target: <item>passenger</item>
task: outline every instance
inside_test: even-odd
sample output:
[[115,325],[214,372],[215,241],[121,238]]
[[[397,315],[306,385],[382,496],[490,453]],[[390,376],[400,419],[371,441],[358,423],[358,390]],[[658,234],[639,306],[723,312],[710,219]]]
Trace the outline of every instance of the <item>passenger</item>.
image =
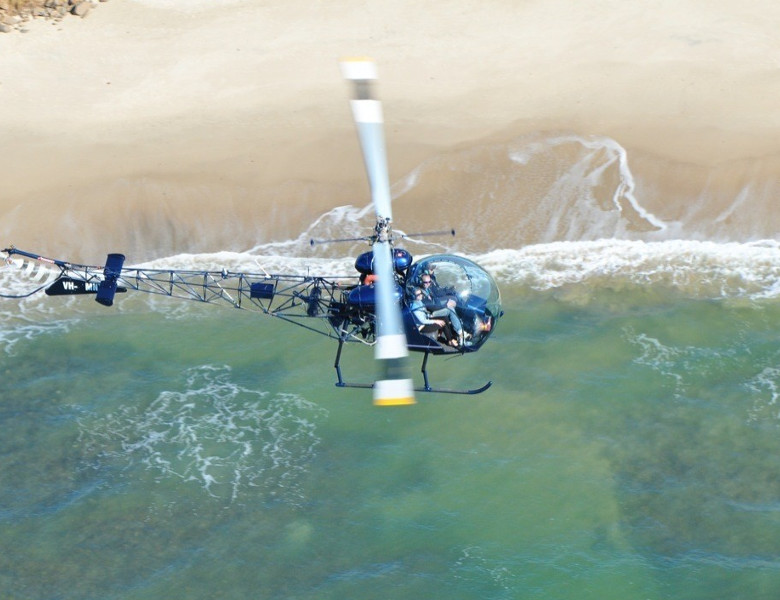
[[472,332],[472,335],[466,334],[467,339],[476,336],[480,337],[484,334],[490,332],[492,328],[492,317],[488,315],[483,319],[476,315],[471,322],[470,328]]
[[445,306],[441,308],[434,308],[441,305],[440,300],[436,299],[434,280],[429,272],[425,272],[421,277],[422,291],[422,301],[431,311],[431,317],[446,317],[451,324],[456,334],[460,344],[463,344],[466,336],[471,338],[471,334],[465,333],[460,319],[456,311],[457,302],[454,298],[450,297],[446,300]]
[[445,321],[441,319],[435,319],[431,317],[423,302],[424,294],[422,288],[415,288],[414,293],[414,299],[410,305],[410,310],[415,319],[418,324],[418,330],[424,333],[430,333],[437,332],[445,326]]
[[[410,305],[410,309],[418,325],[418,330],[424,334],[440,334],[444,339],[444,343],[458,348],[459,343],[452,330],[452,324],[441,318],[444,314],[430,314],[427,309],[423,301],[424,293],[421,288],[415,288],[414,293],[414,299]],[[439,313],[443,311],[436,311]]]

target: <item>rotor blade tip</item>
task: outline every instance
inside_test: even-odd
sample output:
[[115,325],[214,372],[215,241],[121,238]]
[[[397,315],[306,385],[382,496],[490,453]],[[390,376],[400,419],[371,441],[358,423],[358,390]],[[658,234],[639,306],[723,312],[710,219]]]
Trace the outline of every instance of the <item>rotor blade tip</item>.
[[392,406],[411,405],[417,403],[414,397],[413,384],[411,379],[378,380],[374,385],[374,390],[373,403],[377,406]]
[[353,58],[342,60],[340,64],[342,75],[346,80],[373,80],[377,79],[377,72],[375,63],[371,59],[365,58]]

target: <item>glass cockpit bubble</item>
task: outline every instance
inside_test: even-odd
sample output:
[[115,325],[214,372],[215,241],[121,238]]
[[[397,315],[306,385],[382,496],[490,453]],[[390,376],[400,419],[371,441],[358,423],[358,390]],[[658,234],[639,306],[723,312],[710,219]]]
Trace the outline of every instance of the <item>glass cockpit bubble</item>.
[[[415,288],[424,287],[423,280],[430,276],[432,294],[438,304],[445,307],[450,298],[456,302],[456,311],[463,322],[464,327],[474,338],[474,343],[480,343],[486,339],[502,314],[500,294],[498,287],[492,276],[479,265],[463,257],[451,255],[433,255],[423,259],[412,265],[407,276],[405,290],[408,299],[413,299]],[[431,309],[438,308],[432,305]]]

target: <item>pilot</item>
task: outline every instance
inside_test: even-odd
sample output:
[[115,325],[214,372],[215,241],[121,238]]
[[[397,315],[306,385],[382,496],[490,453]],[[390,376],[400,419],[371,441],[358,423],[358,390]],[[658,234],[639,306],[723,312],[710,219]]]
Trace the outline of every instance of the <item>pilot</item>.
[[421,284],[421,288],[423,295],[423,302],[429,305],[436,304],[436,299],[434,293],[435,288],[434,287],[432,278],[429,272],[425,271],[422,276],[420,280]]

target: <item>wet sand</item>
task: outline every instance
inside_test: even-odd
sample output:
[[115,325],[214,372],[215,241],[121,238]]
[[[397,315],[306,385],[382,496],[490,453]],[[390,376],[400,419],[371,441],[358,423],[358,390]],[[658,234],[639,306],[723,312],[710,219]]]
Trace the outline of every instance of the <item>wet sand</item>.
[[153,0],[116,0],[85,17],[57,24],[35,22],[28,33],[0,36],[0,151],[5,169],[0,178],[0,240],[20,247],[94,260],[108,247],[144,258],[170,252],[249,248],[256,242],[289,237],[333,205],[366,203],[367,186],[347,102],[349,92],[338,71],[339,57],[369,55],[379,63],[379,92],[385,104],[391,178],[397,181],[427,159],[449,152],[551,131],[611,137],[627,150],[646,208],[669,218],[690,212],[690,198],[702,198],[695,217],[703,221],[727,213],[745,185],[764,185],[751,217],[758,224],[772,216],[780,170],[780,114],[774,104],[780,93],[780,41],[775,34],[780,5],[766,1],[736,6],[730,2],[662,2],[652,6],[607,0],[580,2],[447,2],[425,8],[410,1],[374,6],[356,1],[312,3],[299,0],[272,3]]

